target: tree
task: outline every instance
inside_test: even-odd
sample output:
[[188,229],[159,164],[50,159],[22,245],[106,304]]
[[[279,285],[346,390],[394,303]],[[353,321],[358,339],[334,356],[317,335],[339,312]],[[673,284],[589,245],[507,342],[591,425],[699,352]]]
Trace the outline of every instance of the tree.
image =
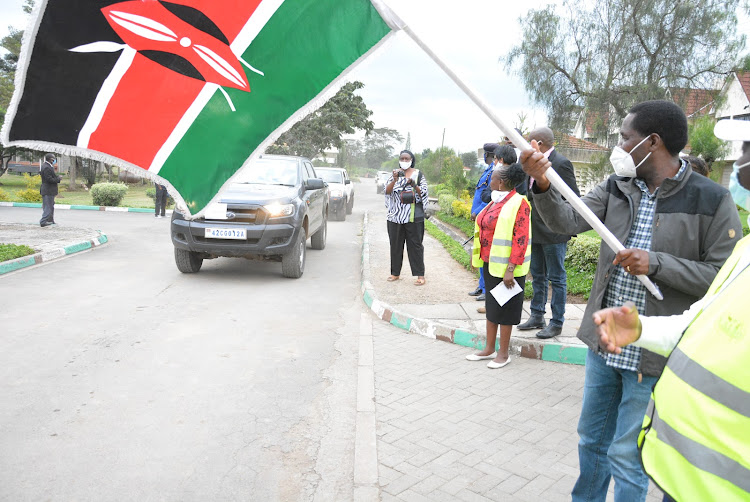
[[[564,15],[560,16],[552,5],[531,12],[522,19],[525,28],[522,42],[512,49],[505,61],[509,69],[519,62],[519,71],[528,92],[547,109],[551,127],[556,130],[570,131],[574,113],[584,108],[606,119],[600,122],[605,131],[610,123],[618,123],[634,103],[648,99],[663,99],[667,88],[711,88],[719,76],[725,75],[731,70],[744,43],[744,37],[736,34],[737,21],[735,11],[741,0],[597,0],[590,2],[563,0]],[[610,106],[616,116],[609,117]]]
[[405,146],[405,149],[411,151],[411,139],[410,132],[407,132],[407,138]]
[[367,118],[373,113],[366,106],[361,96],[356,95],[355,91],[364,87],[363,83],[356,81],[347,83],[330,99],[319,109],[307,116],[278,138],[274,144],[267,148],[267,153],[276,154],[297,155],[312,158],[332,147],[340,148],[342,144],[342,134],[351,134],[358,130],[372,131],[374,124]]
[[717,138],[713,132],[716,121],[712,116],[707,115],[699,118],[689,125],[689,133],[691,154],[695,156],[701,156],[705,161],[710,169],[714,161],[729,154],[730,150],[728,143]]
[[[20,56],[23,31],[9,26],[9,34],[4,37],[0,42],[0,46],[7,51],[0,59],[0,129],[4,125],[5,118],[14,90],[14,85],[15,73]],[[17,147],[5,147],[0,142],[0,177],[8,170],[8,162],[18,152],[24,150]],[[33,8],[34,0],[25,0],[24,4],[22,8],[26,14],[30,14]]]
[[403,136],[396,130],[385,127],[381,128],[373,129],[367,133],[364,140],[365,148],[365,158],[367,167],[371,169],[379,169],[382,164],[394,155],[394,148],[393,144],[400,144],[403,140]]
[[477,152],[470,151],[470,152],[461,153],[460,156],[463,166],[468,167],[473,169],[477,166],[478,162]]

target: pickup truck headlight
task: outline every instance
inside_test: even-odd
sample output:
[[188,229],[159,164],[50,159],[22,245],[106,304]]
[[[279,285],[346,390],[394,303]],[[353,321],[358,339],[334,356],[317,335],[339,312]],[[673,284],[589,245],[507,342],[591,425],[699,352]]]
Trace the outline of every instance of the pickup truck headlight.
[[281,204],[276,203],[272,204],[264,205],[264,209],[268,212],[270,217],[276,217],[289,216],[294,213],[294,204]]
[[343,195],[343,191],[341,190],[331,190],[330,193],[331,197],[342,197]]

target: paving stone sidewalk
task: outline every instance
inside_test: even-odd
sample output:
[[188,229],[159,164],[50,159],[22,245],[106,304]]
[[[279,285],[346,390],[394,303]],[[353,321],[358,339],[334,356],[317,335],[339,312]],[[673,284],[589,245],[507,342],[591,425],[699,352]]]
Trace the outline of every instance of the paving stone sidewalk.
[[[471,349],[434,340],[403,331],[372,316],[372,331],[374,350],[375,399],[380,496],[382,501],[568,501],[578,472],[576,427],[581,403],[584,367],[515,357],[510,365],[499,370],[489,370],[483,362],[469,362],[463,358]],[[647,501],[661,501],[661,494],[652,484]],[[611,484],[607,500],[614,500]]]

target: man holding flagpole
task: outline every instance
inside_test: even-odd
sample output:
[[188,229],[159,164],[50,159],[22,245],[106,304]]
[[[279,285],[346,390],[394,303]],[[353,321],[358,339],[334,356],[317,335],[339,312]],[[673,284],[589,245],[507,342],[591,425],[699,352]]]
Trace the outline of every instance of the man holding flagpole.
[[[637,439],[653,385],[664,368],[666,358],[645,349],[627,346],[620,354],[608,354],[600,350],[592,314],[602,308],[618,306],[630,300],[641,315],[668,315],[681,313],[704,294],[742,234],[739,217],[729,192],[721,186],[693,173],[678,155],[687,142],[687,120],[681,109],[670,101],[646,101],[631,108],[620,129],[620,142],[610,157],[615,173],[581,199],[624,245],[625,249],[616,253],[603,243],[592,290],[578,336],[588,347],[582,410],[578,425],[580,474],[572,493],[573,501],[604,500],[612,477],[615,481],[615,501],[644,501],[649,485],[638,458]],[[537,213],[554,232],[572,234],[584,232],[592,228],[560,195],[544,174],[551,164],[532,141],[532,149],[521,153],[524,170],[536,180],[529,194],[534,200]],[[660,287],[664,297],[662,302],[648,294],[645,287],[635,278],[645,274]]]

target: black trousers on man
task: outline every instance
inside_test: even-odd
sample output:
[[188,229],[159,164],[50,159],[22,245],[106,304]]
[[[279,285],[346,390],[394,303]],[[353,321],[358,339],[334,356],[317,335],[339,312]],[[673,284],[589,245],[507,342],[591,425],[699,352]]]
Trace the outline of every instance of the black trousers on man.
[[43,208],[42,216],[40,220],[40,225],[54,224],[54,213],[55,195],[42,195],[42,210]]
[[403,259],[404,245],[405,243],[412,274],[414,277],[424,276],[425,272],[423,239],[424,235],[424,221],[414,222],[402,224],[387,221],[387,226],[390,244],[391,270],[391,274],[395,276],[399,276],[401,271]]
[[157,187],[155,191],[155,216],[165,216],[165,212],[167,199],[167,189],[161,189]]

